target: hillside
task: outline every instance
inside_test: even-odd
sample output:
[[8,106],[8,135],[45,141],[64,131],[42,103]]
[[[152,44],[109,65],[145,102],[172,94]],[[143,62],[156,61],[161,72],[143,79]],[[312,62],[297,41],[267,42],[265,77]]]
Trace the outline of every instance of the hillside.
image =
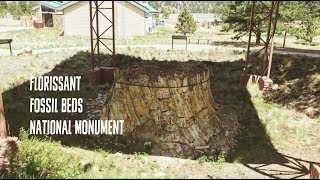
[[211,8],[219,3],[218,1],[147,1],[147,2],[161,13],[166,10],[169,10],[170,13],[179,13],[179,12],[182,8],[187,7],[194,13],[209,13],[211,10]]

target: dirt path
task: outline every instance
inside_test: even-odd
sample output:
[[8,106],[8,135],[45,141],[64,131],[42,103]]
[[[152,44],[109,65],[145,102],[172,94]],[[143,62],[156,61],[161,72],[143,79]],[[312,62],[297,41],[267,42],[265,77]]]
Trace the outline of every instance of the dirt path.
[[[301,178],[305,179],[310,177],[308,170],[310,164],[293,158],[287,158],[288,162],[283,164],[245,164],[221,162],[202,162],[198,160],[183,159],[163,156],[141,155],[135,155],[125,154],[118,152],[114,154],[110,154],[103,156],[99,153],[82,149],[75,149],[65,148],[65,151],[81,157],[82,161],[86,162],[90,161],[94,166],[98,166],[97,169],[101,169],[94,175],[99,178],[106,171],[112,171],[112,169],[104,169],[103,167],[99,167],[99,162],[102,160],[106,162],[110,161],[115,162],[114,167],[116,168],[120,168],[129,174],[138,172],[140,178],[198,178],[202,179],[239,178],[259,179],[280,178]],[[86,156],[81,156],[86,153]],[[136,167],[133,169],[129,167],[131,167]],[[124,164],[121,162],[127,162]]]
[[[229,51],[246,51],[246,48],[236,47],[214,46],[210,45],[194,44],[188,44],[188,51],[203,51],[214,50],[220,53],[221,53]],[[60,48],[42,49],[32,50],[33,55],[34,54],[38,54],[50,52],[58,52],[62,50],[77,50],[81,51],[82,50],[86,51],[86,50],[90,51],[90,46],[81,46],[79,47],[70,47]],[[166,44],[162,45],[117,45],[117,48],[154,48],[162,50],[171,50],[172,48],[171,44]],[[280,54],[287,55],[285,54],[297,55],[301,55],[311,57],[320,57],[320,54],[307,52],[299,52],[287,50],[274,50],[275,55],[276,54]],[[0,49],[0,56],[3,56],[10,55],[9,49]],[[185,50],[185,45],[181,44],[176,44],[175,46],[174,44],[174,49],[181,50]],[[21,50],[13,50],[13,54],[17,54],[21,52]],[[253,52],[259,50],[259,48],[253,48]]]
[[31,29],[34,27],[23,27],[9,26],[1,26],[0,24],[0,32],[15,31],[16,30]]

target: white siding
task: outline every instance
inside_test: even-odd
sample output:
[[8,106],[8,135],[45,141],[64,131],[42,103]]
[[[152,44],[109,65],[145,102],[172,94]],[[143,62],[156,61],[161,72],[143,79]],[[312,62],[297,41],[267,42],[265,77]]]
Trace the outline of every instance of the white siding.
[[[145,34],[145,29],[146,25],[144,11],[134,6],[126,1],[115,1],[115,35],[118,37],[126,37]],[[89,1],[81,1],[65,9],[64,10],[64,35],[90,35],[90,31],[89,26],[90,26],[89,9]],[[102,32],[108,27],[110,26],[110,22],[101,15],[99,15],[100,22],[99,27],[100,25],[99,31]],[[111,7],[111,1],[105,1],[101,7]],[[107,16],[111,18],[111,10],[102,10]],[[111,29],[103,35],[106,37],[111,35]]]
[[90,24],[89,17],[89,2],[87,1],[81,1],[65,9],[64,10],[64,16],[63,20],[64,26],[64,34],[67,35],[90,35],[89,22]]

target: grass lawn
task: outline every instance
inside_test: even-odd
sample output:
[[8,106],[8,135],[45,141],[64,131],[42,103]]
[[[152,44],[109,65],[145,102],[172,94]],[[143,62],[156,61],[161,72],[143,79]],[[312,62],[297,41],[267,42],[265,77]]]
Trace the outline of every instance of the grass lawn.
[[[131,152],[127,154],[115,153],[122,149],[110,149],[89,137],[74,138],[54,137],[52,141],[46,137],[27,137],[24,131],[20,131],[21,127],[28,128],[29,119],[43,119],[49,116],[45,114],[31,114],[28,110],[29,97],[83,97],[85,102],[108,90],[105,86],[92,86],[89,82],[87,77],[90,63],[88,52],[69,52],[55,54],[29,55],[18,57],[12,57],[8,56],[2,59],[1,74],[1,85],[8,84],[3,95],[6,114],[6,118],[10,126],[10,132],[15,136],[20,135],[21,150],[12,160],[13,172],[5,177],[32,177],[53,178],[57,177],[94,178],[108,177],[121,178],[150,177],[159,178],[214,177],[218,178],[233,177],[268,177],[249,170],[242,165],[249,164],[283,164],[288,161],[285,155],[319,162],[320,147],[317,145],[320,139],[318,131],[320,127],[320,121],[317,109],[313,109],[313,114],[308,114],[309,110],[298,108],[302,106],[296,102],[304,103],[315,97],[313,101],[318,102],[319,84],[319,62],[312,59],[297,57],[274,56],[274,69],[271,74],[277,87],[274,92],[266,96],[262,95],[255,84],[243,89],[239,85],[240,75],[243,65],[243,53],[228,51],[224,52],[210,51],[188,52],[175,50],[163,51],[150,48],[125,48],[117,53],[147,60],[174,60],[183,61],[192,60],[203,61],[209,66],[211,73],[212,92],[215,99],[221,106],[226,106],[239,116],[239,121],[242,127],[237,146],[233,151],[217,160],[213,161],[206,157],[202,157],[197,160],[182,160],[166,157],[159,157]],[[28,76],[41,74],[52,75],[79,75],[83,76],[81,91],[64,93],[54,92],[29,92]],[[50,114],[50,119],[83,119],[87,117],[86,113],[80,114]],[[302,91],[284,91],[283,96],[289,98],[279,98],[277,94],[287,88],[288,84],[293,87],[303,86],[306,90]],[[300,73],[293,77],[289,74],[299,67],[305,67],[300,69]],[[298,82],[297,78],[303,81],[312,81],[307,86]],[[301,66],[302,60],[308,62],[308,66]],[[305,104],[309,107],[317,107],[310,104]],[[305,97],[301,100],[295,96]],[[290,67],[278,70],[281,67]],[[310,97],[303,94],[308,93]]]
[[[69,47],[90,46],[90,41],[89,34],[86,36],[58,36],[61,30],[54,28],[44,28],[40,29],[33,29],[12,31],[4,32],[0,34],[0,39],[13,39],[12,46],[13,50],[19,50],[28,47],[32,49],[45,49],[58,48]],[[136,36],[128,38],[122,38],[116,39],[116,45],[148,45],[171,44],[171,35],[176,34],[175,30],[167,27],[157,27],[154,33],[147,33],[146,36]],[[234,40],[230,39],[234,36],[232,33],[220,33],[215,29],[202,29],[195,32],[191,37],[200,38],[206,38],[210,39],[209,44],[213,46],[235,47],[239,47],[246,48],[247,41],[248,37],[246,35],[238,40]],[[316,37],[314,41],[314,46],[307,45],[303,45],[293,37],[287,35],[286,47],[299,48],[320,49],[320,37]],[[282,47],[283,37],[280,35],[275,37],[275,41],[276,47]],[[5,44],[0,46],[0,48],[5,49],[9,47]],[[175,41],[175,44],[183,44],[185,41]],[[196,44],[197,42],[196,38],[190,42]],[[206,41],[200,41],[200,43],[205,44],[208,42]],[[105,44],[110,44],[110,42],[106,40]]]

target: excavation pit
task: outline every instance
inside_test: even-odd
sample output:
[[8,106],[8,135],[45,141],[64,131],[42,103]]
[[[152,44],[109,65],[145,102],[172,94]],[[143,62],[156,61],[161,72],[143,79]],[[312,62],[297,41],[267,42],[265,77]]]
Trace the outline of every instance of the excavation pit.
[[124,120],[124,135],[133,138],[135,142],[143,143],[144,146],[150,146],[152,154],[159,155],[168,155],[178,157],[191,157],[198,153],[211,152],[216,152],[217,150],[226,149],[229,143],[225,143],[225,141],[235,142],[231,139],[227,140],[229,134],[235,134],[227,131],[225,127],[229,125],[219,117],[219,107],[215,102],[211,93],[210,74],[208,67],[204,63],[195,61],[181,62],[173,61],[169,62],[165,61],[146,61],[115,61],[114,80],[107,104],[102,111],[101,119],[111,119]]

